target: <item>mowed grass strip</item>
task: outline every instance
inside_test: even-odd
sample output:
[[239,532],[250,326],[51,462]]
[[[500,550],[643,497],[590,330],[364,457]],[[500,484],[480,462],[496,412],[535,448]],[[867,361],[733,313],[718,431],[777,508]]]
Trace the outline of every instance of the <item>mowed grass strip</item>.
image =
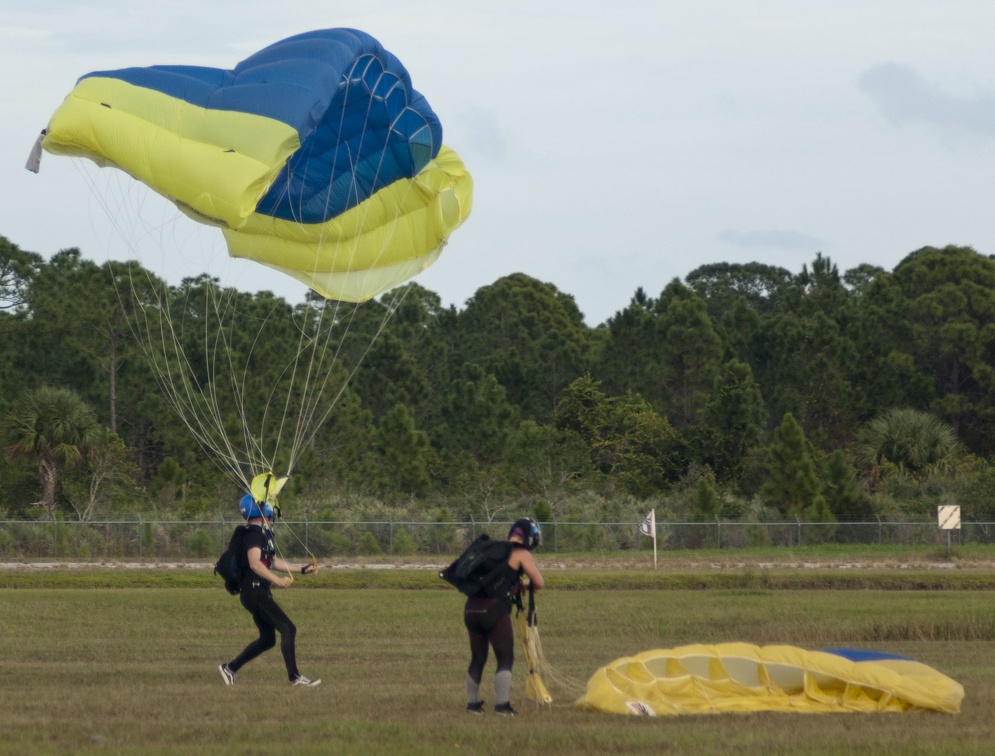
[[[460,596],[453,590],[294,588],[277,596],[297,625],[300,670],[324,680],[319,688],[304,690],[289,687],[277,648],[243,669],[234,688],[223,686],[216,665],[234,656],[255,633],[247,613],[218,584],[201,587],[127,588],[21,588],[0,590],[4,648],[0,655],[1,752],[8,753],[482,753],[602,754],[607,753],[989,753],[995,737],[995,603],[986,591],[806,590],[778,591],[755,588],[699,590],[549,590],[539,595],[540,624],[545,654],[557,674],[547,676],[555,705],[541,709],[523,699],[523,668],[517,664],[512,698],[522,714],[515,720],[464,713],[463,680],[468,659]],[[658,647],[734,640],[808,647],[849,646],[901,653],[931,665],[962,683],[967,691],[961,714],[826,715],[822,716],[759,714],[647,719],[578,712],[570,706],[595,668],[620,656]],[[493,704],[493,659],[482,686],[486,702]]]
[[[840,567],[765,565],[682,566],[648,570],[586,566],[545,564],[542,568],[549,587],[557,591],[650,590],[875,590],[915,591],[920,590],[952,590],[995,591],[995,569],[968,568],[938,569],[917,565],[900,568],[870,566],[857,569]],[[186,588],[217,589],[221,584],[209,565],[189,565],[182,568],[169,567],[95,566],[0,569],[0,589],[43,588],[89,589],[98,588]],[[390,589],[452,592],[452,587],[439,579],[437,568],[379,568],[360,566],[337,569],[325,565],[317,576],[299,580],[294,586],[294,591]]]

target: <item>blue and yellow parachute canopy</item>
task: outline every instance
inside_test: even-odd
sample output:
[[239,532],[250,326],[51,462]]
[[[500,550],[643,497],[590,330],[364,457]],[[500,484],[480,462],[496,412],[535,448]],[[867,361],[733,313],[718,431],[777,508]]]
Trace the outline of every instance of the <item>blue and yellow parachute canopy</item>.
[[472,180],[456,153],[442,145],[442,125],[424,97],[413,88],[406,68],[372,36],[350,28],[307,32],[273,44],[228,70],[191,66],[159,66],[95,72],[83,76],[50,121],[41,146],[50,153],[88,157],[100,165],[119,167],[172,201],[194,219],[222,227],[232,256],[255,260],[301,280],[326,298],[361,302],[415,275],[436,260],[450,233],[464,221],[471,209]]
[[892,654],[846,649],[814,651],[783,645],[760,647],[740,642],[712,645],[691,645],[671,649],[647,651],[635,656],[618,659],[597,670],[589,680],[586,693],[575,704],[576,708],[623,714],[651,716],[760,711],[818,713],[845,712],[888,712],[930,710],[957,714],[965,692],[960,684],[925,664]]

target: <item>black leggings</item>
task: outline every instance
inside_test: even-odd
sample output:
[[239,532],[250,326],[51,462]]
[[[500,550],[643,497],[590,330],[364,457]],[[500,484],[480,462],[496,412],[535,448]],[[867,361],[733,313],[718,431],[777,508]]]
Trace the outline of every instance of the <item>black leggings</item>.
[[511,671],[514,659],[514,635],[511,618],[510,609],[497,599],[489,598],[468,598],[464,611],[464,623],[468,631],[471,651],[471,660],[467,673],[473,681],[479,684],[488,658],[489,647],[493,647],[497,663],[497,671]]
[[235,673],[248,662],[275,646],[276,641],[275,637],[277,630],[281,637],[281,649],[289,679],[294,680],[298,674],[295,651],[296,627],[275,601],[268,586],[257,588],[246,587],[241,591],[240,600],[244,608],[252,614],[252,618],[259,630],[259,638],[249,643],[240,655],[227,666]]

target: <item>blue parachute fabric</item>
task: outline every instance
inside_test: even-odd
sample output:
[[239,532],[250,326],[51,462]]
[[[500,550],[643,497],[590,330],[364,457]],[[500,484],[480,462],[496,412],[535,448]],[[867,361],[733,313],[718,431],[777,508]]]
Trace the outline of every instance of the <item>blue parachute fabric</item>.
[[823,649],[824,652],[843,657],[853,662],[876,661],[889,660],[912,661],[909,657],[890,653],[875,651],[844,648],[836,649]]
[[94,71],[80,77],[79,81],[89,78],[115,78],[133,85],[157,91],[198,106],[207,108],[212,107],[211,98],[219,89],[231,85],[234,79],[233,72],[212,68],[193,66],[153,66],[149,67],[135,67],[106,71]]
[[308,32],[275,43],[244,60],[231,71],[193,66],[158,66],[89,73],[86,77],[110,77],[163,93],[199,107],[258,115],[285,123],[298,131],[301,147],[289,160],[255,209],[257,213],[300,223],[323,223],[357,205],[397,180],[414,178],[438,153],[442,145],[442,125],[423,96],[413,89],[406,68],[372,36],[354,29],[328,29]]

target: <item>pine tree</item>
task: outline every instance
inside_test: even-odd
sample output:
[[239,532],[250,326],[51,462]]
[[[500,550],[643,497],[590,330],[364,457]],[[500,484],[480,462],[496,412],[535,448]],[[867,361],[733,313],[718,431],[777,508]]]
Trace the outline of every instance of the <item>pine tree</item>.
[[822,495],[822,487],[810,449],[802,428],[791,413],[786,413],[781,424],[775,431],[768,463],[769,476],[761,490],[761,495],[786,515],[803,519],[811,519],[812,515],[825,509],[825,501]]

